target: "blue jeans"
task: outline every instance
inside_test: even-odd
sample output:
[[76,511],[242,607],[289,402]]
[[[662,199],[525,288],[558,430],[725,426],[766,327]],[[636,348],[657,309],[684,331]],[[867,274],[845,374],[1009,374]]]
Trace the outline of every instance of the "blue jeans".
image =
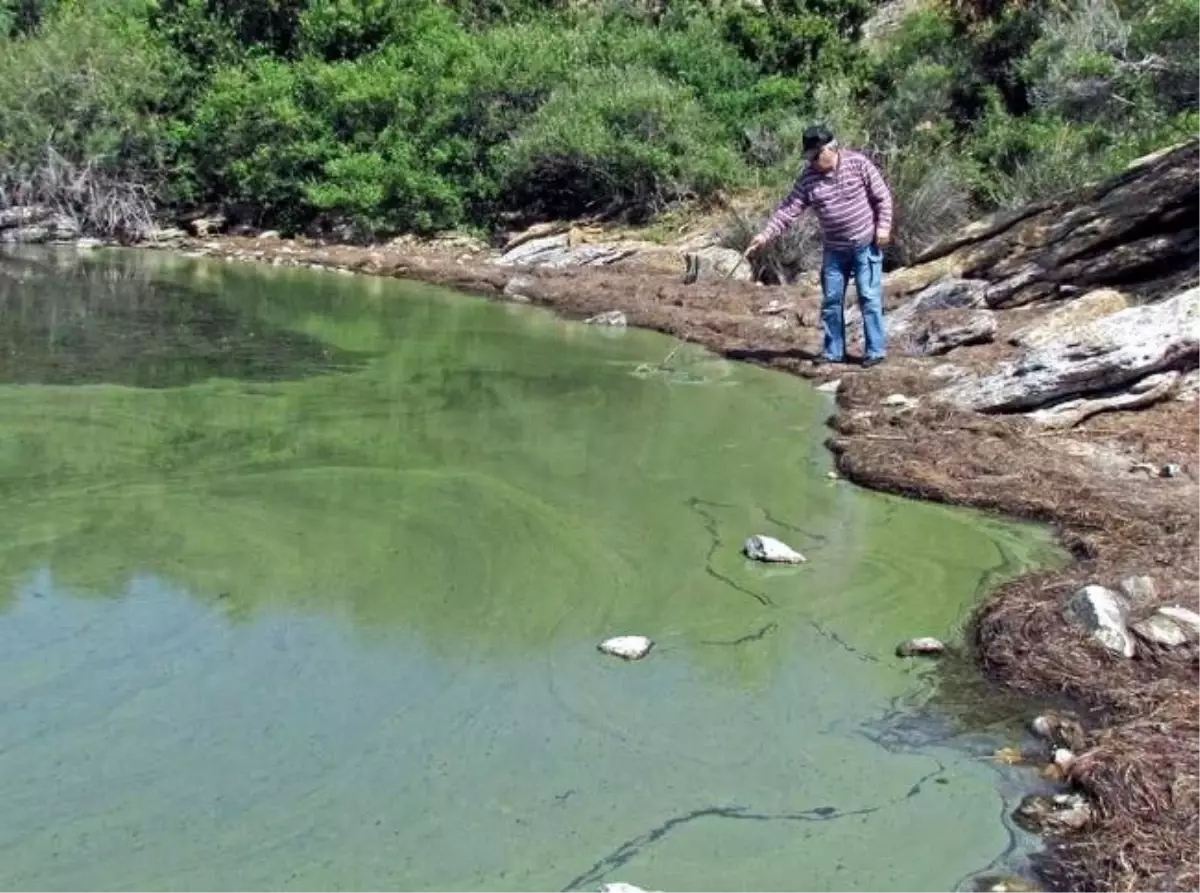
[[886,336],[883,319],[882,300],[882,251],[873,244],[850,249],[825,249],[821,275],[823,295],[821,317],[824,336],[823,355],[826,360],[843,362],[846,354],[845,335],[844,300],[849,276],[853,273],[864,325],[865,353],[867,359],[883,358],[886,354]]

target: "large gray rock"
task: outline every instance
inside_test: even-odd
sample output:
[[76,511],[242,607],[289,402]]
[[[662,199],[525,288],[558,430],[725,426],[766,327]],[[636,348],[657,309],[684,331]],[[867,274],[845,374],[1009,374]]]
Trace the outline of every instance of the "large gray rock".
[[685,254],[685,269],[684,282],[690,284],[699,281],[726,280],[749,281],[752,277],[751,265],[743,258],[742,254],[732,249],[716,246],[711,246]]
[[941,355],[959,347],[992,342],[997,331],[995,312],[985,309],[967,309],[939,311],[934,312],[914,340],[918,351],[925,355]]
[[1136,650],[1135,642],[1126,625],[1129,607],[1124,598],[1102,586],[1092,584],[1079,589],[1068,601],[1065,612],[1067,618],[1085,629],[1098,642],[1110,651],[1132,659]]
[[1158,609],[1157,614],[1167,618],[1174,622],[1188,634],[1189,638],[1194,639],[1200,638],[1200,615],[1189,609],[1177,606],[1163,606]]
[[1004,363],[992,374],[965,378],[937,392],[938,398],[965,408],[986,412],[1028,410],[1053,402],[1097,392],[1121,389],[1156,372],[1194,363],[1200,355],[1200,287],[1194,287],[1169,299],[1149,305],[1134,307],[1092,321],[1027,351],[1017,360]]

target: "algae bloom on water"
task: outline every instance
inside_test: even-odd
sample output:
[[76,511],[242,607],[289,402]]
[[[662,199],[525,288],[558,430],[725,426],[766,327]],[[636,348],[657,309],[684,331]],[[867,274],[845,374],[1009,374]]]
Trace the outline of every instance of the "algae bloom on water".
[[[1012,849],[995,767],[976,758],[954,717],[908,710],[926,683],[890,658],[895,641],[915,628],[950,639],[981,588],[1051,557],[1044,533],[825,482],[824,399],[795,380],[695,353],[688,383],[636,374],[671,348],[661,336],[567,323],[543,312],[396,282],[119,252],[44,253],[0,254],[0,322],[8,347],[0,355],[0,485],[6,508],[0,520],[0,886],[25,888],[288,889],[593,889],[627,877],[646,889],[739,888],[944,889]],[[738,551],[749,531],[779,538],[810,558],[801,567],[751,563]],[[596,643],[625,633],[653,639],[652,657],[629,665],[597,654]]]

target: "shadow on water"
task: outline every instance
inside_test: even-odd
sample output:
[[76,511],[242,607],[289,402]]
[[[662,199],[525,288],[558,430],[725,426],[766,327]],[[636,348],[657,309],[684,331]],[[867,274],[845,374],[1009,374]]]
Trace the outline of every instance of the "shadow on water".
[[[288,380],[360,368],[366,356],[335,348],[312,337],[272,325],[216,294],[142,274],[127,258],[105,252],[95,256],[68,251],[7,248],[0,252],[0,383],[78,385],[107,383],[143,388],[173,388],[213,378],[265,381]],[[46,279],[53,279],[54,287],[43,287]]]

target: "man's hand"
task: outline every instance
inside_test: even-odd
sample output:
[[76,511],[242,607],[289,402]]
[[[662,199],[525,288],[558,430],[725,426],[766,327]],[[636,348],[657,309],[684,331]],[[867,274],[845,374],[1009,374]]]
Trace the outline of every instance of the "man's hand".
[[891,240],[890,230],[884,229],[876,229],[875,239],[876,243],[880,248],[885,247],[890,244]]
[[765,234],[761,233],[755,235],[746,249],[742,254],[748,258],[768,243],[769,239]]

